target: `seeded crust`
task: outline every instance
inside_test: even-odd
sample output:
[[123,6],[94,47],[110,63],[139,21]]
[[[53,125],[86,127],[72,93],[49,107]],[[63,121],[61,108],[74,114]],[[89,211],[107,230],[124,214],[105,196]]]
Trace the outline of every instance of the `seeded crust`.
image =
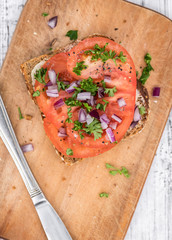
[[[65,47],[56,49],[56,50],[49,53],[34,58],[27,61],[20,66],[21,71],[24,76],[26,85],[28,89],[28,91],[32,99],[37,105],[36,100],[33,96],[34,90],[32,83],[32,80],[31,73],[34,67],[43,60],[47,61],[50,58],[56,54],[61,52],[65,52],[69,51],[72,47],[78,44],[79,40],[76,41],[70,44]],[[146,88],[138,81],[137,82],[137,89],[139,92],[139,96],[137,102],[136,100],[136,105],[139,106],[144,106],[146,111],[146,112],[138,123],[134,128],[129,128],[124,137],[124,139],[129,136],[132,136],[139,132],[143,129],[148,118],[149,110],[149,96]],[[65,156],[61,153],[55,148],[56,152],[67,165],[72,165],[81,161],[83,159],[81,158],[74,158]],[[41,112],[42,120],[45,116]],[[97,34],[93,36],[88,37],[101,36]],[[104,38],[105,36],[100,35]]]

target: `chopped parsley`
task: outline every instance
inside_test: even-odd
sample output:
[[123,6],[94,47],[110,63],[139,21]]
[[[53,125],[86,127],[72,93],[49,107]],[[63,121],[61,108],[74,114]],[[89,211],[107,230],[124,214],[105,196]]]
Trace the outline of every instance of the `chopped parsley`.
[[95,96],[98,90],[98,88],[97,84],[94,83],[92,78],[90,77],[87,79],[85,79],[80,82],[80,88],[86,91],[87,92],[91,92],[91,95]]
[[104,197],[108,198],[109,194],[105,192],[103,192],[99,194],[100,197]]
[[34,92],[32,96],[35,97],[40,96],[40,91],[38,90]]
[[116,87],[112,87],[114,88],[105,88],[105,89],[104,93],[109,95],[109,97],[113,97],[115,92],[117,92]]
[[83,123],[82,123],[77,120],[75,122],[74,120],[74,125],[73,130],[76,131],[81,130],[83,126]]
[[103,131],[101,125],[101,123],[96,119],[95,119],[88,125],[87,123],[84,129],[83,127],[83,129],[86,133],[90,135],[93,134],[94,136],[94,140],[96,140],[100,138],[101,138]]
[[87,104],[89,103],[83,103],[84,107],[86,108],[87,112],[90,112],[92,109],[92,107]]
[[57,81],[58,91],[60,91],[60,89],[64,90],[70,86],[63,83],[65,82],[59,81],[57,79],[56,83]]
[[144,69],[143,68],[142,74],[139,80],[143,85],[144,85],[147,80],[148,79],[150,75],[150,71],[154,70],[150,63],[152,59],[151,55],[148,53],[147,53],[144,58],[144,60],[147,65]]
[[102,103],[98,103],[96,106],[96,109],[103,110],[105,113],[105,110],[107,106],[107,105],[109,102],[103,99],[101,100],[106,103],[103,105]]
[[83,123],[82,123],[77,120],[75,122],[74,120],[74,125],[73,129],[74,131],[78,131],[78,133],[80,136],[81,140],[84,138],[83,133],[84,132],[78,130],[82,130],[83,126]]
[[106,51],[105,49],[108,44],[107,42],[102,49],[98,44],[95,44],[94,49],[92,50],[88,50],[84,52],[86,55],[90,54],[92,55],[91,60],[94,61],[98,61],[96,60],[100,59],[104,62],[105,62],[109,59],[112,59],[114,61],[115,65],[117,65],[116,62],[117,59],[121,60],[121,62],[125,63],[126,61],[126,56],[124,56],[122,50],[118,56],[116,55],[115,51],[109,50],[111,51]]
[[144,105],[143,107],[142,105],[139,109],[140,114],[143,115],[146,113]]
[[49,14],[45,12],[41,14],[43,15],[42,16],[46,17],[46,16],[50,15]]
[[102,48],[97,44],[95,44],[94,49],[95,50],[88,50],[84,52],[86,55],[92,54],[92,58],[90,59],[93,61],[97,61],[100,57],[101,59],[101,55],[104,51],[105,53],[105,49],[108,44],[107,42],[103,48]]
[[131,177],[130,176],[127,169],[124,167],[121,168],[123,169],[118,169],[111,165],[107,163],[106,164],[106,168],[108,169],[112,168],[110,169],[115,169],[108,172],[110,173],[110,174],[114,176],[119,173],[121,176],[122,174],[127,178]]
[[136,77],[138,77],[138,73],[139,74],[137,70],[136,72]]
[[65,89],[69,87],[70,86],[66,84],[65,85],[63,81],[60,81],[58,80],[59,72],[56,77],[56,81],[58,89],[58,93],[59,92],[61,88],[64,92]]
[[72,154],[73,156],[73,150],[69,148],[67,148],[66,153],[66,154],[71,156]]
[[106,85],[103,79],[101,82],[104,89],[104,93],[109,95],[109,97],[113,97],[115,92],[117,92],[117,90],[115,86],[112,88],[106,88]]
[[70,123],[72,123],[73,122],[71,118],[72,118],[72,113],[70,112],[72,109],[70,106],[67,110],[68,117],[65,122]]
[[107,169],[112,168],[116,168],[114,166],[108,163],[105,164]]
[[19,120],[23,119],[24,118],[21,112],[21,110],[19,106],[18,108],[19,116]]
[[76,65],[77,66],[73,68],[73,72],[77,74],[77,75],[81,75],[81,72],[82,70],[87,68],[87,65],[84,65],[84,61],[80,61],[82,62],[77,62]]
[[71,40],[76,40],[78,37],[78,30],[70,30],[66,33],[66,37],[67,35],[70,39]]
[[34,75],[35,79],[42,84],[46,85],[44,84],[46,84],[45,80],[45,76],[47,72],[47,68],[43,69],[45,68],[40,68],[42,69],[36,70],[36,73]]
[[65,103],[66,105],[71,107],[78,106],[82,106],[82,103],[78,100],[77,100],[72,97],[71,97],[67,99],[66,98]]

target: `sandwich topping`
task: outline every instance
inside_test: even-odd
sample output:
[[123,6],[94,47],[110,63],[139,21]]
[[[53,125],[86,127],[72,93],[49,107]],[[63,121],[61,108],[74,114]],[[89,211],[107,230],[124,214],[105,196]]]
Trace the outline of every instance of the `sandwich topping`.
[[[120,45],[109,39],[102,37],[93,37],[83,40],[76,45],[68,52],[62,52],[55,55],[46,61],[41,68],[35,70],[34,76],[35,82],[35,91],[33,95],[35,97],[41,111],[44,115],[44,126],[46,133],[59,152],[66,156],[70,156],[76,158],[82,158],[96,156],[114,147],[124,136],[130,125],[133,120],[135,109],[136,83],[136,71],[131,57],[125,49]],[[141,115],[145,109],[138,109]]]

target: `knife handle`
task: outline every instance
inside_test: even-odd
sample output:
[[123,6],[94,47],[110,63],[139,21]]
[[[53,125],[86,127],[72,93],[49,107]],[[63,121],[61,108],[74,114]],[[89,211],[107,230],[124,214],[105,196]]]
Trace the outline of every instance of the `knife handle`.
[[42,193],[26,161],[20,146],[18,142],[13,129],[9,118],[7,113],[2,99],[0,95],[0,135],[7,148],[11,155],[19,171],[24,182],[31,197],[32,198],[37,195],[41,193]]

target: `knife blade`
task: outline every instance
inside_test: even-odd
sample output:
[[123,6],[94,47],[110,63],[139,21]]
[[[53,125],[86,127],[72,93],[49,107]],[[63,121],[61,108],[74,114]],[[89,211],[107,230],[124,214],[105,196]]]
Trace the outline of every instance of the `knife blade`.
[[29,167],[21,149],[16,137],[12,126],[5,107],[2,99],[0,95],[0,135],[16,165],[21,176],[25,184],[31,198],[35,207],[43,228],[48,239],[49,240],[72,240],[72,239],[64,224],[54,209],[45,197],[40,188]]

